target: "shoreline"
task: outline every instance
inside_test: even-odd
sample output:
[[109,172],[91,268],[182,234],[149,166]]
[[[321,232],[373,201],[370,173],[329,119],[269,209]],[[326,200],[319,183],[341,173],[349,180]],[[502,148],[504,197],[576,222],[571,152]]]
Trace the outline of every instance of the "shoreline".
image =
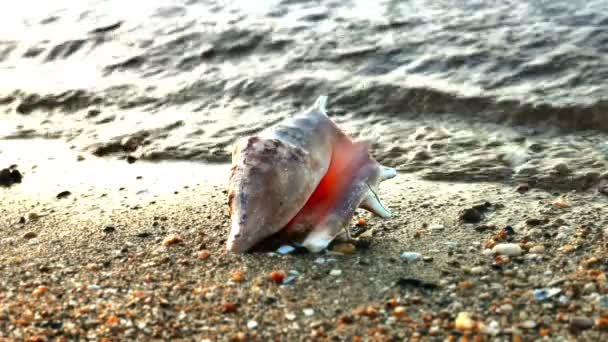
[[[608,197],[596,192],[564,192],[533,189],[521,194],[509,185],[488,182],[468,183],[421,181],[416,173],[402,174],[381,186],[382,197],[396,217],[384,221],[362,213],[371,236],[368,246],[357,246],[352,254],[335,253],[280,255],[276,253],[228,254],[223,251],[229,222],[223,183],[225,165],[209,166],[183,162],[158,163],[115,161],[80,155],[61,142],[40,141],[41,145],[25,150],[12,146],[23,181],[10,188],[0,188],[0,226],[1,230],[0,337],[8,339],[85,337],[91,339],[267,340],[274,337],[292,340],[349,340],[353,338],[389,340],[415,339],[430,340],[479,336],[482,340],[533,340],[546,335],[551,339],[599,340],[607,336],[608,288],[606,281],[608,226]],[[522,248],[521,255],[493,257],[485,249],[497,243],[516,243]],[[491,204],[479,212],[480,223],[462,223],[462,212],[484,202]],[[271,271],[285,272],[290,283],[280,285],[268,279]],[[571,207],[557,208],[552,202],[563,195]],[[0,161],[8,163],[7,142],[2,140]],[[560,289],[545,298],[536,289]],[[63,199],[55,198],[63,190],[72,193]],[[470,325],[464,330],[462,317],[468,317]]]

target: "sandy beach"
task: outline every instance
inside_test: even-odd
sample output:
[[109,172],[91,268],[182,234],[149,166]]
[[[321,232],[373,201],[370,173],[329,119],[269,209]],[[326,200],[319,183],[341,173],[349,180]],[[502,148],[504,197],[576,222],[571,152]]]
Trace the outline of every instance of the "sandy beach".
[[[81,155],[62,142],[16,141],[2,146],[23,151],[15,162],[23,176],[22,183],[1,190],[0,237],[0,336],[6,340],[190,340],[194,341],[341,340],[484,340],[488,341],[577,340],[598,341],[608,336],[608,289],[606,281],[606,245],[608,241],[608,196],[597,191],[561,192],[488,183],[455,183],[423,181],[412,175],[401,175],[383,185],[382,195],[396,216],[384,221],[360,213],[366,224],[353,229],[364,236],[352,246],[338,245],[323,254],[298,253],[287,255],[264,252],[236,255],[224,253],[228,221],[224,179],[227,166],[177,162],[156,163],[116,161]],[[487,252],[498,248],[509,256]],[[0,158],[5,163],[6,147]]]

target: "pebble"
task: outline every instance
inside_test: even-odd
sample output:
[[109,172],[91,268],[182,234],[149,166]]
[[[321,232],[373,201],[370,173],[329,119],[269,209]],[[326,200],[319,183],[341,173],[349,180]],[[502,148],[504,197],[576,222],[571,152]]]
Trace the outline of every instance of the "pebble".
[[332,247],[332,251],[335,252],[343,254],[354,254],[356,251],[356,246],[351,243],[337,243]]
[[290,270],[288,273],[287,277],[284,279],[283,284],[286,285],[294,284],[300,275],[300,273],[298,271],[294,270]]
[[23,238],[28,240],[31,239],[38,237],[36,236],[38,235],[34,232],[28,232],[23,235]]
[[208,250],[202,250],[197,253],[198,258],[204,260],[208,259],[211,255],[210,251]]
[[561,288],[544,288],[540,289],[535,289],[533,293],[534,293],[534,298],[538,301],[543,301],[547,300],[556,295],[561,293],[562,292]]
[[172,246],[177,244],[181,244],[183,241],[183,239],[179,236],[176,234],[170,234],[163,240],[162,245],[166,247]]
[[571,206],[566,200],[562,198],[559,198],[555,200],[554,199],[553,204],[555,207],[563,209],[570,208]]
[[308,309],[304,309],[303,312],[305,316],[310,317],[314,315],[314,309],[306,308]]
[[586,317],[580,316],[576,317],[572,317],[570,320],[569,325],[571,329],[576,330],[587,330],[593,327],[594,323],[594,321]]
[[313,261],[317,264],[322,265],[326,264],[327,261],[326,258],[322,257],[320,257],[314,260],[316,261]]
[[522,254],[523,253],[523,249],[518,245],[520,244],[510,243],[504,243],[500,244],[495,245],[492,250],[495,254],[510,256],[518,256]]
[[491,249],[484,249],[482,252],[483,255],[486,256],[492,256],[494,255],[494,251]]
[[474,322],[470,317],[468,312],[460,312],[457,316],[456,320],[455,321],[455,327],[457,330],[464,331],[469,331],[473,329],[475,324],[474,323]]
[[429,226],[429,230],[434,231],[443,231],[445,228],[446,227],[440,224],[433,224]]
[[512,312],[513,310],[513,306],[510,304],[504,304],[500,306],[500,311],[507,314]]
[[332,276],[340,276],[342,274],[342,270],[338,269],[332,269],[329,274]]
[[286,276],[285,272],[281,271],[272,271],[269,276],[270,279],[274,282],[278,284],[282,284]]
[[526,320],[520,324],[520,328],[521,327],[525,329],[532,329],[536,328],[537,325],[535,321],[530,320]]
[[501,332],[500,328],[500,324],[496,321],[492,321],[488,324],[487,324],[484,330],[484,332],[488,334],[493,336],[497,336]]
[[529,252],[533,254],[544,254],[545,250],[545,247],[542,245],[537,245],[530,248]]
[[256,329],[258,326],[258,322],[257,322],[253,320],[249,320],[247,324],[247,328],[251,330]]
[[585,294],[589,294],[593,293],[597,291],[597,286],[593,283],[588,283],[583,287],[583,291]]
[[286,319],[290,321],[292,321],[296,319],[296,315],[293,313],[286,313],[285,316]]
[[289,245],[283,245],[277,249],[277,253],[281,254],[282,255],[286,255],[291,253],[296,250],[295,249],[293,246]]
[[414,262],[418,261],[422,258],[422,254],[421,253],[411,252],[405,252],[400,255],[401,259],[408,262]]
[[487,272],[487,268],[483,266],[478,266],[471,268],[470,271],[471,274],[475,274],[478,275],[483,274]]

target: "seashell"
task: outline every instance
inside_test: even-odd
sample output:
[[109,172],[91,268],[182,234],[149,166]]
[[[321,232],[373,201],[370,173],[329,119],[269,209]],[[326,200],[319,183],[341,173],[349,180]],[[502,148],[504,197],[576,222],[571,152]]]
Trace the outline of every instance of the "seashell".
[[380,182],[396,176],[396,169],[382,166],[369,154],[369,143],[354,141],[346,134],[326,115],[327,96],[320,96],[312,107],[306,111],[265,130],[258,135],[241,140],[234,146],[228,192],[231,222],[231,226],[226,248],[233,252],[246,252],[263,240],[278,233],[288,239],[297,241],[312,252],[322,251],[348,226],[358,207],[384,218],[390,217],[391,213],[380,201],[377,194]]

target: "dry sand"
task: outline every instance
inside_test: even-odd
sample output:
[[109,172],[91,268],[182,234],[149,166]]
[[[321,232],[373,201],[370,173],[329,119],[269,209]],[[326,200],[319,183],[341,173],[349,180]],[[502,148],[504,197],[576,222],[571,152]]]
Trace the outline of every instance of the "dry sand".
[[[1,168],[16,162],[24,177],[23,182],[0,190],[0,337],[8,340],[212,340],[264,341],[331,340],[452,340],[533,341],[545,336],[547,340],[600,340],[608,338],[608,287],[606,282],[608,231],[608,197],[596,191],[563,194],[534,189],[520,193],[513,186],[491,183],[455,183],[419,181],[414,174],[403,174],[383,184],[382,198],[396,216],[386,221],[360,214],[368,223],[354,230],[371,234],[350,254],[330,253],[281,255],[263,252],[241,255],[226,254],[223,249],[229,223],[224,185],[227,165],[210,166],[193,163],[155,163],[111,161],[78,154],[59,141],[2,141]],[[498,243],[517,243],[522,249],[519,256],[493,256],[483,250]],[[484,202],[479,223],[461,222],[461,211]],[[287,277],[281,285],[268,277],[272,271],[284,272]],[[559,208],[552,202],[562,195],[571,207]],[[400,257],[403,252],[421,253],[406,256],[417,260],[407,261]],[[60,200],[55,196],[65,190],[71,193]]]

